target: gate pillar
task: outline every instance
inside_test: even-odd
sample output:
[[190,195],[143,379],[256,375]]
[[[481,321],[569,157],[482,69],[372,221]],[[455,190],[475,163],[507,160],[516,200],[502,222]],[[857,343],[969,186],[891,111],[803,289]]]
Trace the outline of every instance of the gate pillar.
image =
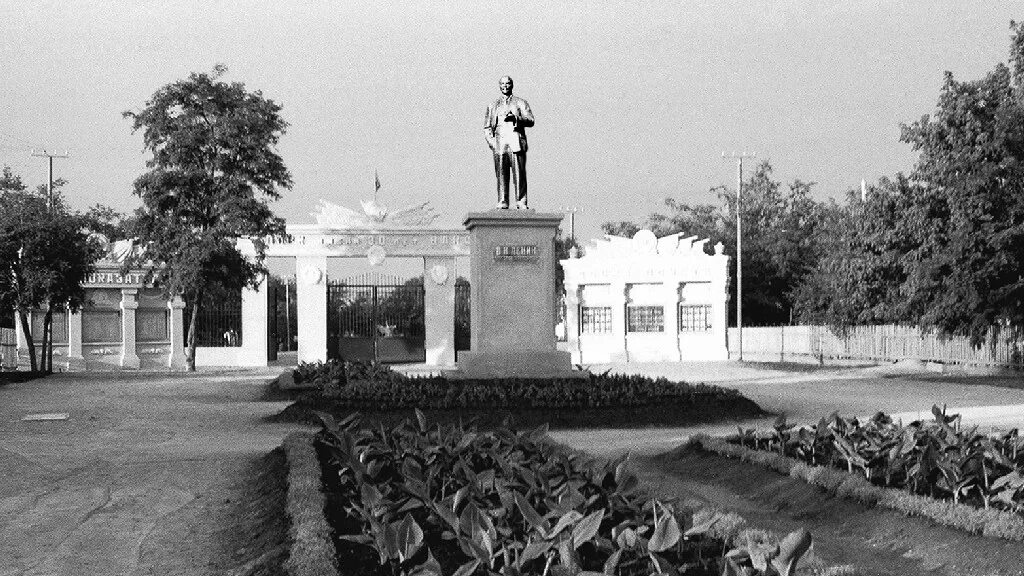
[[296,256],[297,285],[296,289],[297,321],[297,361],[302,362],[322,362],[327,360],[327,256]]
[[454,319],[455,297],[456,261],[454,257],[424,257],[424,316],[426,364],[433,366],[453,366],[455,362],[455,338]]

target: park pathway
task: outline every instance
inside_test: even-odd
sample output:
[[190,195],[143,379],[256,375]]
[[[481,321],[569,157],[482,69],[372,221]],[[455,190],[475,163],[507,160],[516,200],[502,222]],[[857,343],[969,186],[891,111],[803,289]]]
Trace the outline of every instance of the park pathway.
[[[223,574],[260,556],[266,544],[258,534],[245,534],[246,522],[262,522],[257,510],[247,518],[239,513],[239,501],[251,497],[249,486],[267,464],[267,456],[294,426],[266,424],[262,417],[278,412],[285,404],[259,401],[267,381],[280,371],[257,371],[190,374],[64,374],[0,388],[0,576],[41,575]],[[28,413],[69,413],[66,421],[22,421]]]

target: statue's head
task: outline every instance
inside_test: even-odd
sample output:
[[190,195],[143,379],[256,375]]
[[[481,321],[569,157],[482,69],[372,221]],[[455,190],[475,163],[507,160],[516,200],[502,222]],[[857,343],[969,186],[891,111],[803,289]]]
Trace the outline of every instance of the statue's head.
[[499,81],[499,87],[502,94],[506,96],[512,94],[513,85],[513,81],[511,77],[506,75],[502,77]]

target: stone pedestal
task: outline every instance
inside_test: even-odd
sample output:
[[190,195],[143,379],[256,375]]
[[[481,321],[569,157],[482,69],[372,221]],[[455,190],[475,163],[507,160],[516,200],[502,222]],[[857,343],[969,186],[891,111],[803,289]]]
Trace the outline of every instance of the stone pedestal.
[[470,232],[471,256],[471,351],[460,353],[456,371],[449,377],[482,378],[552,378],[587,377],[589,373],[571,370],[570,353],[556,350],[555,268],[554,240],[562,215],[524,210],[494,210],[469,214],[463,223]]

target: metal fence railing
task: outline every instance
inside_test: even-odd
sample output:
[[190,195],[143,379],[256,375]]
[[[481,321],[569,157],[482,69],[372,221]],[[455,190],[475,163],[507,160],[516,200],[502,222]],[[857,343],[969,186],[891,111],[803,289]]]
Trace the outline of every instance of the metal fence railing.
[[17,352],[16,333],[14,329],[8,328],[0,328],[0,370],[12,370],[17,368]]
[[[743,355],[767,356],[782,360],[803,356],[810,356],[822,359],[857,359],[887,361],[914,360],[959,364],[1024,367],[1024,339],[1015,336],[1012,330],[1005,330],[1000,334],[992,331],[980,347],[973,346],[968,338],[960,336],[946,336],[914,327],[891,325],[849,327],[844,333],[838,333],[825,326],[743,327]],[[736,328],[730,328],[728,334],[731,351],[737,341]]]
[[[242,324],[241,293],[236,295],[203,305],[200,309],[196,325],[196,341],[198,347],[241,347],[243,337]],[[191,317],[191,306],[186,301],[186,306],[183,312],[183,337],[186,347]]]

